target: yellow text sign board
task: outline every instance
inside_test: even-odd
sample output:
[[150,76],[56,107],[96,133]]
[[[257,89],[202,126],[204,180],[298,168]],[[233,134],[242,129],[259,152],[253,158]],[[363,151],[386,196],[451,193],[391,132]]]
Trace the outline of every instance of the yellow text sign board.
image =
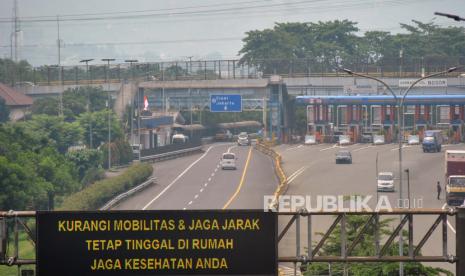
[[137,211],[73,212],[37,212],[37,253],[38,259],[37,270],[39,276],[69,275],[183,275],[187,274],[208,275],[277,275],[277,218],[275,213],[258,211],[236,211]]

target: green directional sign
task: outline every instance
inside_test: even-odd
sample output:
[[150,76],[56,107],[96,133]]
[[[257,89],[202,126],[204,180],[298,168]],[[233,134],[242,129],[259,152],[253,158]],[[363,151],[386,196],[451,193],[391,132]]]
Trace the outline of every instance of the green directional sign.
[[37,232],[38,238],[37,251],[38,259],[37,270],[39,276],[84,275],[184,275],[188,274],[201,275],[277,275],[277,220],[276,213],[257,211],[117,211],[103,212],[37,212]]

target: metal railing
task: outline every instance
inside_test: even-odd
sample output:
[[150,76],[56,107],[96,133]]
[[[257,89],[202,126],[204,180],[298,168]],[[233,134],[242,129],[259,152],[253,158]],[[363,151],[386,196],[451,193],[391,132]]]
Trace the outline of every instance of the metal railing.
[[[304,211],[290,212],[278,212],[279,218],[291,217],[278,236],[278,243],[281,242],[293,225],[295,229],[295,256],[279,256],[279,263],[293,263],[296,272],[298,265],[304,265],[316,262],[334,263],[367,262],[442,262],[457,263],[457,275],[464,275],[459,273],[465,266],[464,257],[465,239],[461,238],[465,219],[465,209],[400,209],[372,212],[365,211],[359,212],[308,212]],[[442,255],[421,255],[420,251],[440,224],[442,238],[441,249]],[[432,216],[435,220],[422,237],[419,243],[415,246],[413,238],[414,228],[413,219],[417,216]],[[400,235],[405,227],[408,227],[407,248],[405,256],[396,256],[388,255],[388,251],[393,244],[394,239]],[[353,255],[354,250],[361,240],[371,234],[375,244],[375,255],[369,256]],[[314,218],[320,216],[330,216],[335,218],[329,228],[321,234],[321,238],[317,243],[313,232]],[[388,237],[384,238],[379,228],[381,217],[400,215],[402,218]],[[322,250],[329,238],[338,226],[340,230],[340,254],[334,255],[329,255]],[[448,247],[448,217],[456,217],[457,230],[456,255],[451,254]],[[347,231],[347,216],[365,216],[366,220],[358,229],[355,235],[349,238]],[[302,224],[306,225],[306,235],[302,238]],[[301,242],[306,240],[306,253],[302,249]],[[462,261],[459,266],[459,259]]]
[[[12,83],[30,82],[37,85],[78,85],[107,83],[107,77],[112,82],[119,82],[123,80],[136,79],[140,81],[159,80],[202,80],[225,79],[249,79],[266,78],[275,74],[290,78],[305,77],[347,77],[347,74],[341,73],[334,69],[336,65],[330,63],[326,61],[309,58],[302,58],[298,59],[276,59],[256,60],[252,63],[242,62],[238,59],[232,60],[209,60],[156,62],[138,63],[131,66],[126,63],[111,65],[109,71],[106,65],[101,64],[95,65],[89,65],[89,72],[85,65],[73,66],[44,66],[32,68],[21,68],[17,66],[6,66],[5,71]],[[407,57],[402,60],[397,58],[385,59],[375,62],[356,58],[337,65],[352,68],[354,71],[378,77],[402,77],[414,78],[419,77],[423,74],[438,72],[450,67],[465,64],[465,57]],[[452,76],[458,76],[461,72],[456,72]]]
[[108,210],[117,205],[123,200],[132,195],[146,188],[151,185],[156,183],[156,177],[152,177],[148,179],[148,180],[133,188],[128,191],[121,194],[109,201],[103,206],[98,210]]

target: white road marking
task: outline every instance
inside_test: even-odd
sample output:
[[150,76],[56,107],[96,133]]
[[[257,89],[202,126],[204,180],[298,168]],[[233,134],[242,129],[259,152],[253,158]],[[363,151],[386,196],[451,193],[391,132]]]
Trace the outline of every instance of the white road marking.
[[208,183],[206,183],[205,182],[204,187],[207,187],[208,185]]
[[211,180],[211,178],[212,177],[208,178],[208,182],[212,181]]
[[194,197],[194,199],[197,199],[199,195],[197,193]]
[[297,149],[302,147],[304,145],[301,145],[297,146],[285,149],[284,151],[287,151]]
[[204,189],[202,188],[201,187],[200,192],[203,192]]
[[184,207],[183,210],[186,210],[186,207]]
[[288,184],[289,184],[305,171],[305,170],[309,167],[305,166],[301,168],[297,171],[292,174],[288,179]]
[[141,209],[144,210],[145,210],[154,202],[166,192],[172,186],[185,174],[196,164],[206,156],[213,147],[222,146],[220,145],[216,145],[214,146],[210,146],[205,152],[205,153],[192,163],[180,174],[168,185],[156,196]]
[[218,167],[220,166],[217,166],[214,171],[217,172],[218,171]]
[[216,174],[214,173],[212,173],[211,176],[212,177]]
[[231,149],[235,148],[236,147],[238,146],[232,146],[230,147],[229,147],[227,152],[230,153]]
[[192,201],[191,201],[187,204],[190,205],[194,202]]
[[322,151],[326,151],[327,150],[336,148],[336,147],[339,145],[335,144],[331,147],[320,149],[320,153]]
[[353,152],[359,151],[365,149],[371,148],[375,146],[371,145],[369,146],[367,146],[353,150]]
[[[456,230],[455,229],[450,223],[448,219],[447,220],[447,224],[448,226],[454,234],[456,234]],[[447,203],[446,203],[442,206],[442,210],[443,208],[444,210],[447,205]]]

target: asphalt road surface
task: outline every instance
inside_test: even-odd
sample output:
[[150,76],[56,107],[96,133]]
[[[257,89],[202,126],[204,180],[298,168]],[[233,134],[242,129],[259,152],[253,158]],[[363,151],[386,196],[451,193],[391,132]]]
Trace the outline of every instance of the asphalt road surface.
[[[290,186],[287,192],[288,195],[299,195],[310,196],[314,200],[316,196],[333,195],[356,195],[373,196],[369,202],[371,207],[375,207],[377,194],[376,177],[376,158],[378,154],[378,171],[392,171],[396,176],[398,172],[398,148],[396,144],[390,144],[378,146],[367,144],[357,144],[344,147],[352,152],[353,164],[335,164],[335,154],[341,148],[337,145],[323,144],[314,146],[292,145],[283,145],[276,148],[283,156],[283,164],[284,170],[290,181]],[[440,200],[437,200],[436,182],[440,181],[444,185],[444,151],[448,149],[464,149],[464,145],[446,145],[440,153],[423,153],[420,145],[403,147],[403,169],[410,168],[410,191],[412,207],[425,208],[442,208],[445,204],[445,196],[443,191]],[[279,245],[279,256],[295,256],[296,250],[295,227],[292,227]],[[414,241],[416,245],[433,223],[436,218],[430,216],[420,217],[414,216]],[[441,227],[439,226],[428,242],[424,246],[422,251],[423,255],[442,255]],[[312,232],[326,231],[334,218],[328,217],[322,217],[313,222]],[[448,234],[449,239],[448,246],[450,255],[455,253],[455,231],[453,219],[449,221]],[[399,180],[395,181],[395,192],[391,193],[384,192],[378,194],[387,196],[393,208],[398,207],[399,191]],[[305,227],[301,226],[301,255],[306,253],[302,250],[307,243]],[[444,263],[434,263],[429,265],[441,267],[454,271],[455,265]],[[407,175],[403,172],[403,197],[407,199]],[[280,231],[287,221],[280,218]],[[312,201],[311,206],[316,209],[316,203]],[[392,216],[396,219],[395,223],[398,223],[398,216]],[[320,237],[316,237],[317,242]]]
[[[204,152],[197,154],[161,162],[154,164],[154,175],[157,179],[157,184],[152,186],[120,203],[113,209],[126,210],[178,210],[201,209],[209,210],[214,209],[263,209],[263,196],[273,194],[277,186],[278,181],[274,173],[272,160],[267,156],[255,150],[249,146],[239,146],[235,143],[220,143],[205,146]],[[228,151],[235,153],[237,158],[236,162],[237,170],[222,170],[219,164],[221,155]]]

